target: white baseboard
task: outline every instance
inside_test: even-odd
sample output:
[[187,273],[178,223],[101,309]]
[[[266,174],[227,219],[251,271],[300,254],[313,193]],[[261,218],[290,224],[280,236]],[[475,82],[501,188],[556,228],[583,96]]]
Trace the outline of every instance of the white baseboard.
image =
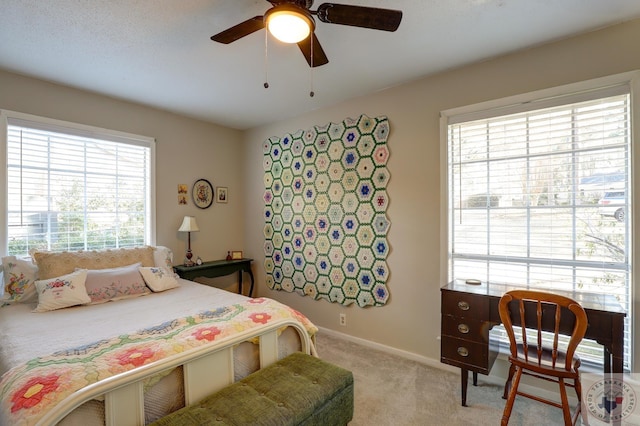
[[[319,327],[320,333],[339,338],[371,348],[395,355],[427,365],[436,368],[452,372],[460,372],[458,368],[444,364],[437,360],[399,349],[386,345],[360,338],[356,337],[333,330]],[[322,358],[322,353],[318,355]]]
[[[319,327],[320,333],[345,340],[367,347],[427,365],[427,366],[459,374],[461,369],[445,364],[437,360],[399,349],[386,345],[356,337],[333,330]],[[559,399],[559,392],[520,382],[519,390],[549,399]],[[504,386],[506,378],[498,375],[488,375],[490,376],[481,375],[485,381],[495,385]],[[574,396],[569,396],[570,404],[574,407],[578,399]],[[322,359],[322,352],[318,354]]]

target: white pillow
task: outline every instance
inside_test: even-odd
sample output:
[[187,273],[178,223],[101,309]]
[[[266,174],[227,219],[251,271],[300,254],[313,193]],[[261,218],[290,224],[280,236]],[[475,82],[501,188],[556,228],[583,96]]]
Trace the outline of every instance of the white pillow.
[[2,257],[2,264],[4,283],[4,293],[5,301],[13,302],[28,303],[35,302],[37,298],[35,284],[37,278],[38,270],[37,266],[30,261],[18,259],[14,256]]
[[91,302],[91,298],[88,296],[85,285],[87,274],[87,269],[82,269],[69,274],[58,277],[45,280],[39,280],[35,282],[36,289],[38,294],[38,304],[34,312],[44,312],[68,307],[83,304],[87,304]]
[[143,277],[148,287],[155,292],[161,292],[172,288],[179,287],[179,284],[172,270],[165,267],[140,267],[139,270]]
[[172,270],[173,266],[173,255],[172,250],[166,247],[162,246],[156,246],[153,253],[154,261],[154,266],[161,267],[166,267]]

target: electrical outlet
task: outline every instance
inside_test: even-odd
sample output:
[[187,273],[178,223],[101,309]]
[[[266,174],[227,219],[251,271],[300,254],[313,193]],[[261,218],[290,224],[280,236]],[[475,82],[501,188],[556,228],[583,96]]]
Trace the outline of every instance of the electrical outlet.
[[339,324],[342,326],[346,326],[346,314],[342,313],[340,314],[339,315]]

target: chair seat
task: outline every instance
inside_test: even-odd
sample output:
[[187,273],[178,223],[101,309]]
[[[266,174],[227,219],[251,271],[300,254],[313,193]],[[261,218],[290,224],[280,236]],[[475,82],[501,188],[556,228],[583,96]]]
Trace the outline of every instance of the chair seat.
[[[537,349],[536,345],[528,344],[528,362],[525,358],[524,351],[524,345],[520,342],[517,346],[517,358],[509,357],[510,361],[524,368],[532,369],[540,373],[566,377],[573,377],[578,374],[578,369],[581,364],[580,358],[574,354],[571,365],[571,369],[568,371],[565,369],[566,355],[563,351],[558,351],[555,367],[553,365],[552,350],[543,346],[540,362],[538,362]],[[541,370],[547,370],[547,373]]]

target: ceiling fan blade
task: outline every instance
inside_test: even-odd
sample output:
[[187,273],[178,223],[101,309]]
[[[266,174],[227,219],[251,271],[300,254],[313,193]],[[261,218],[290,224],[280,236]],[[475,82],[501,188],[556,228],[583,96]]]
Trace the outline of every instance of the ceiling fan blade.
[[393,32],[398,28],[403,15],[402,11],[396,10],[357,6],[345,5],[329,3],[323,3],[315,13],[322,22],[374,29]]
[[[301,51],[305,57],[309,65],[315,67],[321,66],[327,64],[329,61],[314,32],[304,40],[297,43]],[[311,55],[312,51],[311,46],[312,41],[313,39],[313,62],[311,59]]]
[[259,30],[264,28],[263,16],[256,16],[212,36],[211,40],[222,43],[228,44]]

